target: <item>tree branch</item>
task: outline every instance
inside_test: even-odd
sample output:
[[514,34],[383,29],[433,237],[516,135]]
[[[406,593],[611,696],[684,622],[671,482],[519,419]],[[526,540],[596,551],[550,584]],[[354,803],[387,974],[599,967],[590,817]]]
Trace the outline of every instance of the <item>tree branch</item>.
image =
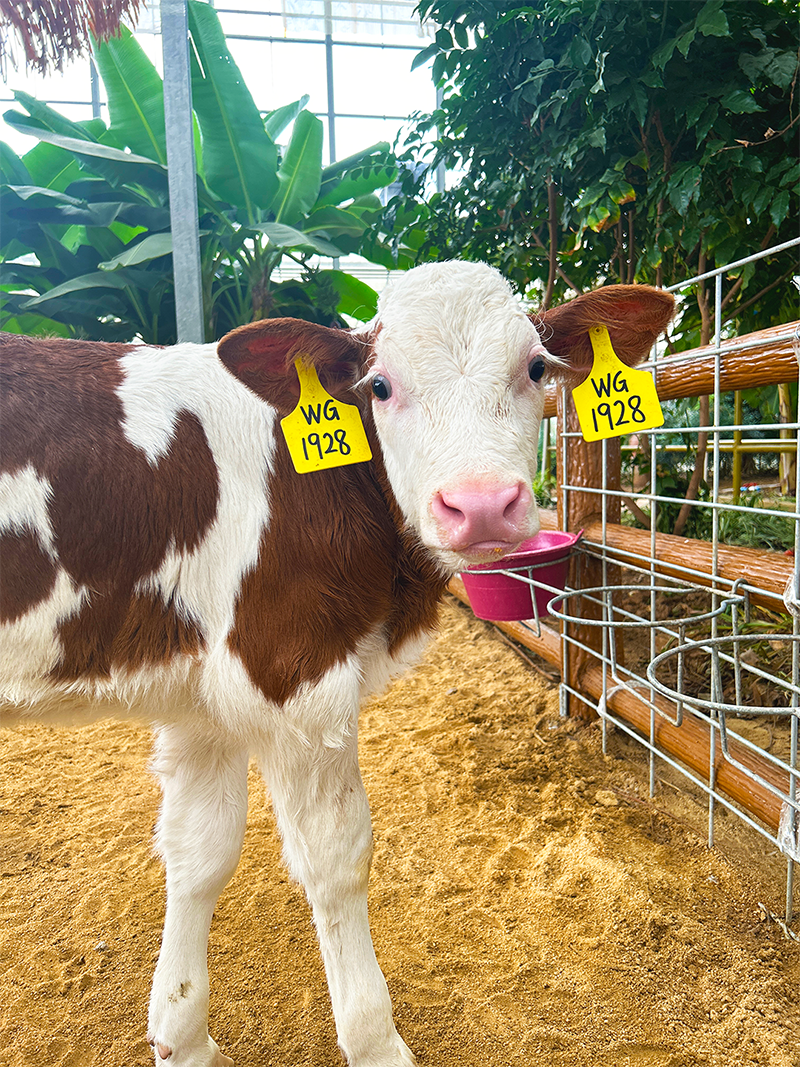
[[557,271],[558,233],[556,213],[557,207],[555,185],[550,177],[547,185],[548,207],[549,246],[548,269],[548,279],[541,310],[548,310],[552,298]]

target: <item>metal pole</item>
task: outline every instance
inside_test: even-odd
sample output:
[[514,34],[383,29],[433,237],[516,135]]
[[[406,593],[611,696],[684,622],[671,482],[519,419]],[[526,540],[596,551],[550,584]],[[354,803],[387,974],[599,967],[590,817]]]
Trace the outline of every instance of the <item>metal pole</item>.
[[178,340],[201,343],[205,340],[198,220],[196,164],[194,151],[189,54],[187,0],[161,0],[161,24],[164,73],[164,98],[167,153],[177,330]]
[[101,107],[99,83],[99,76],[93,57],[90,61],[90,85],[91,95],[92,117],[96,119],[101,117]]
[[332,11],[331,0],[325,0],[324,7],[325,48],[326,64],[327,112],[329,143],[329,161],[332,165],[336,160],[334,84],[332,41]]

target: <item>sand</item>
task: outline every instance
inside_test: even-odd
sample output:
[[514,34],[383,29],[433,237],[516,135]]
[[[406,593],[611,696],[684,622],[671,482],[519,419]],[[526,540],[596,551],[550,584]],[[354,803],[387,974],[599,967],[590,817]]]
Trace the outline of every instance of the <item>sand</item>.
[[[373,936],[393,999],[398,1027],[425,1067],[797,1067],[800,1062],[800,948],[764,917],[759,901],[779,914],[784,891],[780,866],[760,837],[741,844],[732,826],[730,850],[707,850],[702,839],[702,814],[676,784],[664,783],[650,802],[638,755],[615,738],[603,757],[597,728],[558,720],[555,691],[468,611],[450,604],[443,611],[443,631],[419,669],[366,708],[362,720],[362,768],[372,806],[376,845],[370,896]],[[149,844],[159,796],[148,772],[149,732],[136,726],[106,723],[69,731],[28,726],[0,737],[0,806],[2,823],[0,965],[0,1064],[4,1067],[141,1067],[152,1063],[145,1039],[147,998],[163,917],[162,870]],[[242,863],[220,900],[211,934],[211,1032],[239,1067],[341,1067],[324,979],[304,894],[286,877],[269,805],[256,771],[251,769],[251,805]]]

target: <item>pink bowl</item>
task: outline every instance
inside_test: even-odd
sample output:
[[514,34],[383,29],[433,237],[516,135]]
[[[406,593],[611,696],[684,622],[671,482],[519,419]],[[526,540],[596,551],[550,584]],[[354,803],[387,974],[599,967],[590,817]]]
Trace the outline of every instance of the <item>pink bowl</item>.
[[[582,535],[582,531],[576,534],[558,531],[541,531],[535,537],[523,543],[517,551],[493,563],[477,565],[461,573],[474,615],[492,621],[505,621],[534,618],[533,595],[539,617],[548,614],[547,605],[557,593],[533,587],[527,582],[499,573],[484,573],[500,568],[519,572],[533,580],[561,590],[565,588],[570,550]],[[529,572],[528,567],[537,568]]]

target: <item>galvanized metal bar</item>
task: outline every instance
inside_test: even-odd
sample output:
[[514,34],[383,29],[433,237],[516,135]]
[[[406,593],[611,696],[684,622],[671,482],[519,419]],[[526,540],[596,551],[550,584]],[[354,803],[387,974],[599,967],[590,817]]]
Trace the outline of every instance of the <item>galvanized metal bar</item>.
[[164,76],[164,99],[176,314],[177,340],[201,343],[205,341],[205,328],[199,234],[198,229],[197,173],[195,156],[192,113],[187,0],[161,0],[161,23]]

